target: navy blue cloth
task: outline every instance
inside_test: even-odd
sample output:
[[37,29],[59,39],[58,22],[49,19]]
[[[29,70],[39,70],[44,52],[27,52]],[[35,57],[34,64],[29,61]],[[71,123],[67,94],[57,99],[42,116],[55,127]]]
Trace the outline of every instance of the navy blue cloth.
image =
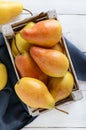
[[74,43],[73,44],[68,40],[65,38],[66,43],[69,51],[72,62],[76,73],[78,79],[84,81],[86,81],[86,55],[76,47]]
[[[34,117],[32,117],[28,112],[26,105],[22,103],[16,95],[13,87],[17,81],[17,80],[13,67],[9,54],[7,50],[6,46],[2,33],[0,33],[0,61],[6,65],[8,73],[8,81],[6,87],[1,91],[0,92],[0,130],[19,130],[31,122],[36,118]],[[75,69],[78,79],[81,80],[86,81],[86,68],[85,70],[86,64],[86,56],[78,49],[71,43],[66,39],[66,44],[67,44],[70,55]]]

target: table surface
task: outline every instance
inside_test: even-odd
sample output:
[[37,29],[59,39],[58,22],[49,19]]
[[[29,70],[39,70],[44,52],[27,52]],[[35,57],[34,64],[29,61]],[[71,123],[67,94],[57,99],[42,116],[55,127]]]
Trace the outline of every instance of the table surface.
[[[43,11],[46,11],[55,9],[57,12],[57,16],[63,28],[63,35],[65,36],[78,47],[81,51],[86,52],[86,13],[86,0],[47,0],[36,0],[34,3],[34,0],[17,0],[15,1],[20,1],[23,3],[24,7],[25,8],[29,9],[31,11],[35,14],[35,13],[39,13]],[[61,109],[65,109],[64,110],[69,112],[69,114],[67,115],[61,112],[54,109],[40,115],[31,123],[23,128],[22,130],[49,130],[47,129],[54,130],[58,129],[61,130],[85,130],[86,128],[86,82],[80,81],[79,82],[80,88],[83,94],[83,99],[69,104],[60,106]],[[28,15],[24,12],[21,17],[22,20],[26,15]],[[18,20],[21,18],[19,17],[16,19]]]

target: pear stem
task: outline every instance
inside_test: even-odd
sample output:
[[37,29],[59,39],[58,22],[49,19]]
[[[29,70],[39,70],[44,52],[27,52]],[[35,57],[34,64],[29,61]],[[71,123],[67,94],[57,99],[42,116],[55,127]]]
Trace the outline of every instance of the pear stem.
[[69,113],[55,106],[55,109],[62,112],[66,114],[70,114]]
[[30,13],[32,17],[33,15],[33,13],[29,10],[24,8],[22,9]]

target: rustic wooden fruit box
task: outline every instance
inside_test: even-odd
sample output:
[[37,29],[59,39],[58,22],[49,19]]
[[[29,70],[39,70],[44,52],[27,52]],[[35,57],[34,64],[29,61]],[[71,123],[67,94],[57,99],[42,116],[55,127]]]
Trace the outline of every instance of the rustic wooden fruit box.
[[[11,60],[16,74],[18,80],[19,80],[19,76],[15,65],[13,56],[11,50],[10,42],[14,36],[16,32],[20,31],[27,23],[31,21],[36,22],[47,19],[54,18],[52,19],[57,19],[57,15],[55,10],[51,10],[53,11],[43,12],[37,15],[33,16],[32,16],[29,18],[25,19],[20,22],[16,22],[12,24],[8,24],[3,26],[2,29],[3,34],[6,44]],[[67,98],[56,103],[56,106],[58,106],[58,105],[66,103],[66,104],[70,102],[76,101],[82,99],[83,96],[82,95],[81,91],[80,91],[78,82],[76,74],[74,70],[74,68],[69,54],[65,41],[63,35],[60,42],[60,43],[62,47],[64,50],[66,56],[68,57],[70,65],[69,66],[69,71],[73,74],[74,78],[74,85],[73,90],[69,97],[67,97]],[[39,115],[39,114],[48,111],[45,109],[34,109],[30,107],[28,107],[29,113],[33,116]]]

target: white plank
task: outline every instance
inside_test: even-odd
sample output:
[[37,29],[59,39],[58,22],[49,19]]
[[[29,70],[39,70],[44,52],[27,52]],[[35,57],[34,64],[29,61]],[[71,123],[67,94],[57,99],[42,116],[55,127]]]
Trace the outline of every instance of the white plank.
[[[15,1],[19,1],[23,3],[24,8],[26,8],[30,10],[35,13],[36,12],[40,13],[38,12],[43,11],[45,11],[53,9],[56,9],[59,15],[60,14],[86,14],[86,0],[59,0],[61,1],[57,0],[47,0],[47,3],[46,0],[36,0],[36,2],[33,0],[29,1],[25,0],[16,0]],[[10,1],[14,1],[14,0],[8,0]]]
[[71,15],[73,16],[69,15],[57,15],[60,22],[62,26],[63,30],[64,37],[65,35],[73,44],[74,42],[74,45],[78,47],[80,50],[85,51],[86,51],[86,15],[80,16],[82,15]]
[[54,9],[56,9],[59,14],[86,14],[86,0],[59,0],[61,1],[57,0],[46,0],[48,1],[44,0],[36,0],[36,2],[33,0],[27,2],[27,0],[17,0],[20,1],[23,3],[24,7],[29,9],[33,12],[37,12],[49,10]]
[[79,81],[79,86],[81,91],[86,91],[86,81]]

